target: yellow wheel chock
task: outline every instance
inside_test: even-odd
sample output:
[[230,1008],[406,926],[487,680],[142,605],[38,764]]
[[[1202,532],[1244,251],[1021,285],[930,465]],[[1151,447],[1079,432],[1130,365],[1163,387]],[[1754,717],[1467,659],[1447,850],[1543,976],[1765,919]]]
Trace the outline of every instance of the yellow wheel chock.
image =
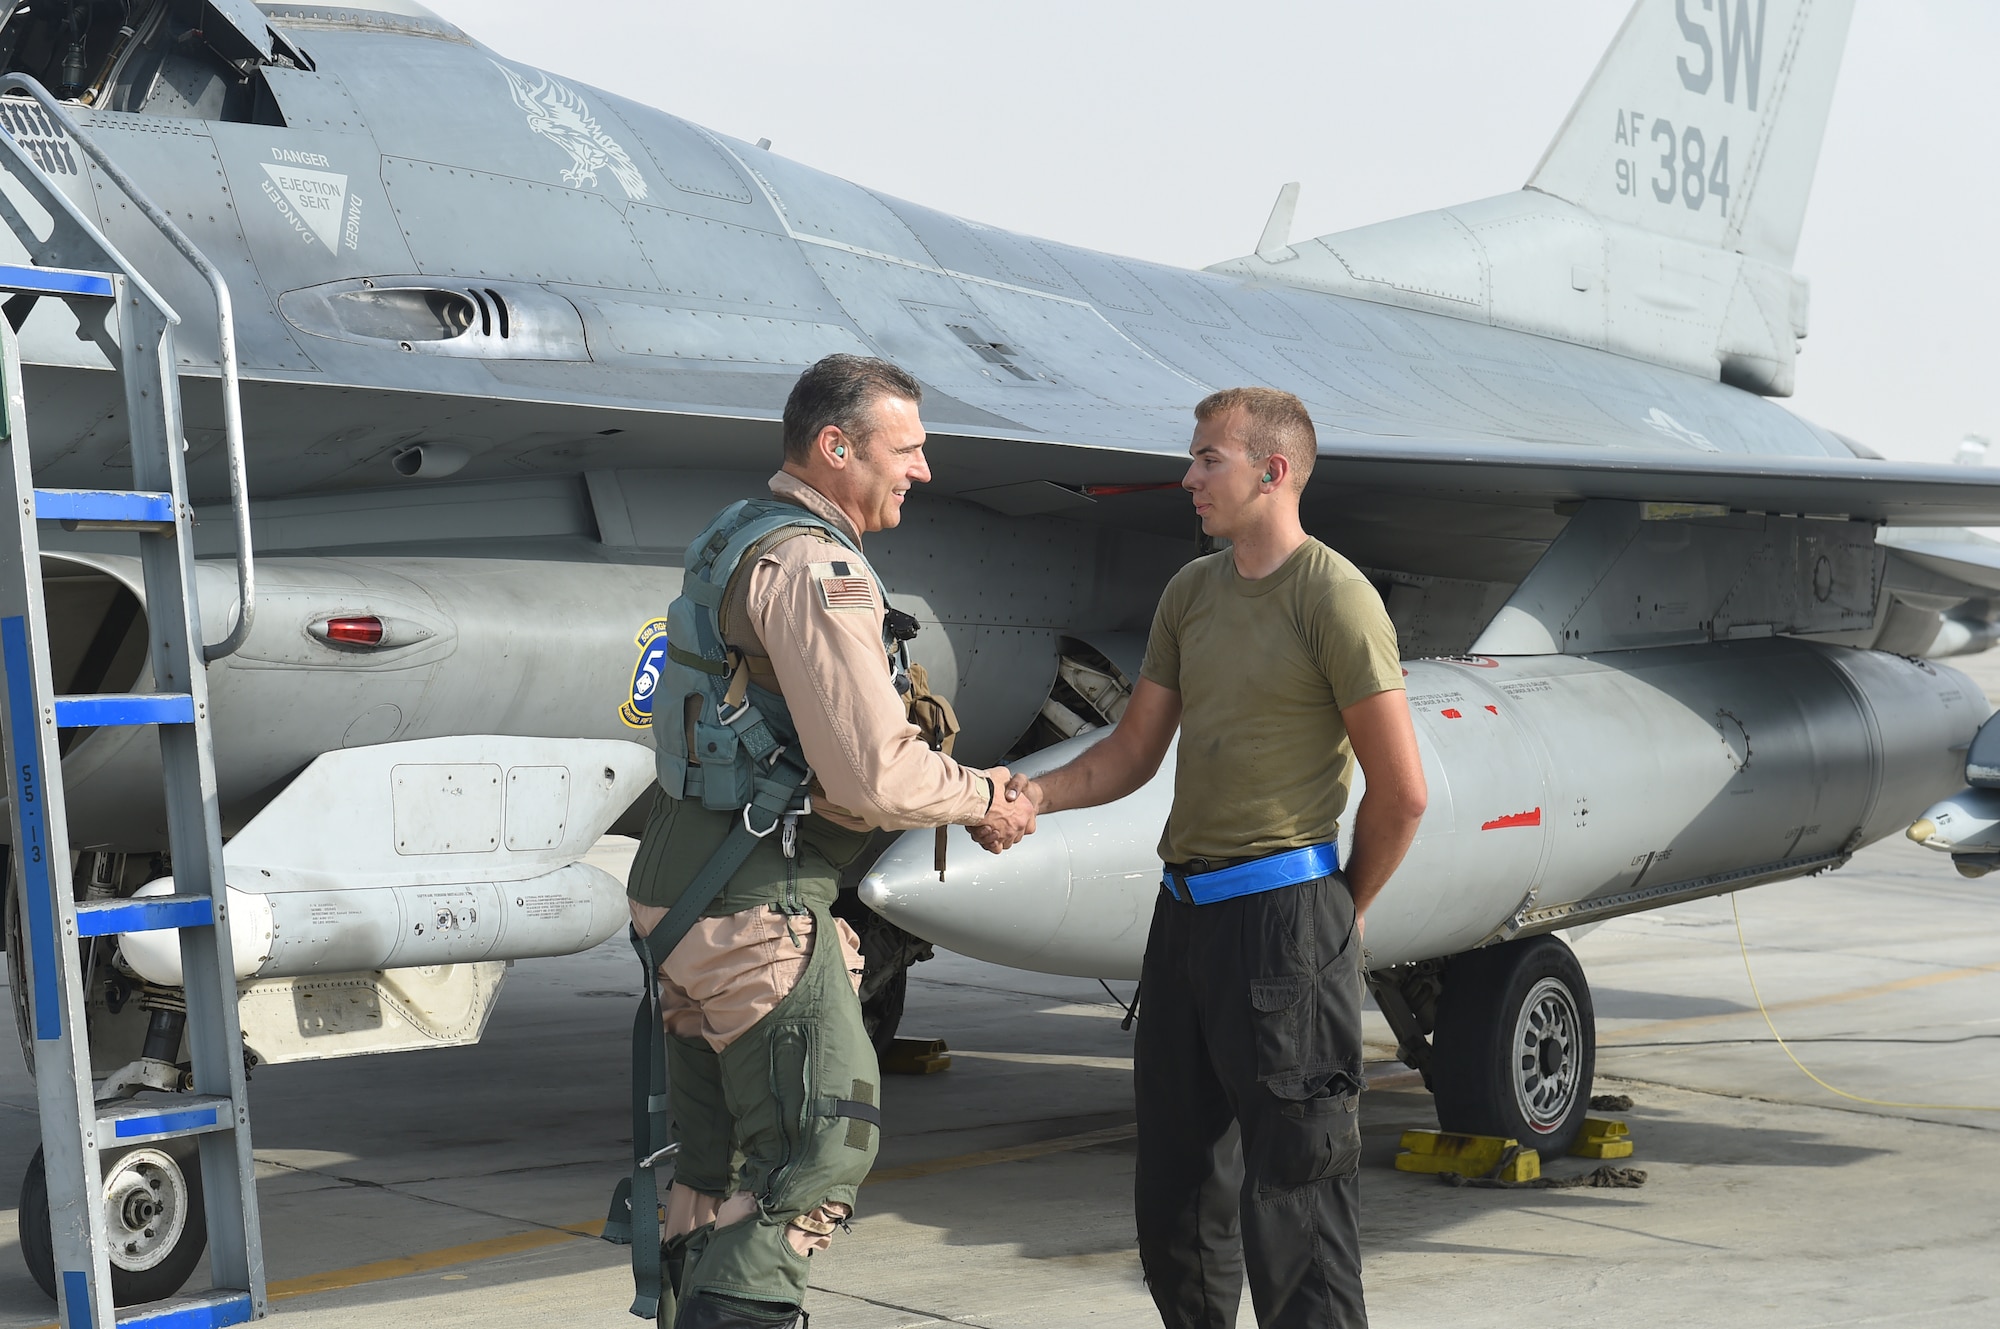
[[1402,1152],[1393,1160],[1400,1171],[1433,1174],[1450,1172],[1469,1177],[1483,1177],[1493,1172],[1510,1150],[1517,1150],[1496,1175],[1498,1180],[1513,1182],[1531,1181],[1541,1176],[1539,1154],[1532,1148],[1520,1148],[1515,1140],[1498,1137],[1466,1135],[1424,1130],[1409,1130],[1401,1136]]
[[1621,1121],[1591,1117],[1586,1119],[1581,1132],[1568,1151],[1571,1156],[1598,1159],[1614,1159],[1630,1157],[1634,1150],[1627,1125]]
[[896,1038],[889,1049],[880,1059],[881,1069],[887,1074],[920,1075],[934,1074],[949,1069],[952,1063],[945,1040]]

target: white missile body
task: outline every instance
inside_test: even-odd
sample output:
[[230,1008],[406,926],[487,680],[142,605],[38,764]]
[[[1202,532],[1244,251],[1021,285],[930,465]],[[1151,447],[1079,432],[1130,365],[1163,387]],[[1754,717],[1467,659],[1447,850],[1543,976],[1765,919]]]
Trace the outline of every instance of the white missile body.
[[[559,740],[477,735],[382,745],[323,754],[228,844],[225,851],[226,913],[238,979],[265,979],[561,955],[588,949],[612,936],[628,920],[624,884],[582,858],[654,777],[651,748],[613,740]],[[122,934],[121,953],[136,974],[159,985],[182,983],[178,933],[153,931]],[[144,896],[172,893],[170,877],[141,887]]]
[[[1990,710],[1979,688],[1952,668],[1882,653],[1776,638],[1581,656],[1469,657],[1408,662],[1406,680],[1429,787],[1429,806],[1410,855],[1368,914],[1368,965],[1378,967],[1461,952],[1495,939],[1551,930],[1837,866],[1858,847],[1905,828],[1920,810],[1963,785],[1963,753]],[[938,881],[929,830],[904,836],[862,881],[862,898],[872,907],[919,936],[981,959],[1045,972],[1136,978],[1160,879],[1156,844],[1173,793],[1174,755],[1152,781],[1120,804],[1041,817],[1036,836],[995,858],[954,830],[946,881]],[[1030,772],[1066,762],[1100,735],[1085,735],[1020,763]],[[1364,789],[1358,780],[1341,833],[1343,860],[1351,848],[1352,813]]]
[[1933,805],[1909,829],[1910,838],[1928,848],[1956,855],[2000,855],[2000,788],[1976,787],[1965,789]]
[[1969,786],[1931,806],[1907,831],[1910,839],[1927,848],[1950,854],[1958,871],[1965,877],[1978,879],[2000,868],[2000,726],[1990,721],[1974,738],[1967,753],[1965,772]]

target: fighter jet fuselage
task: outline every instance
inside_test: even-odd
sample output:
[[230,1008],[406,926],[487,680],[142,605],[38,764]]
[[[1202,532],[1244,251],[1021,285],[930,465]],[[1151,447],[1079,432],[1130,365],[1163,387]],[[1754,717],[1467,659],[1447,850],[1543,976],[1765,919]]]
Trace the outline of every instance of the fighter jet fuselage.
[[[620,718],[637,637],[675,591],[678,547],[714,506],[756,487],[776,456],[774,420],[799,366],[832,351],[886,354],[921,377],[940,481],[876,556],[893,590],[934,627],[918,654],[959,699],[973,759],[996,759],[1037,714],[1056,669],[1061,637],[1143,630],[1155,591],[1196,545],[1178,495],[1137,493],[1092,500],[1089,487],[1172,481],[1191,403],[1214,385],[1273,382],[1304,394],[1327,436],[1358,441],[1523,441],[1574,449],[1847,459],[1841,441],[1762,398],[1674,369],[1418,310],[1107,256],[981,226],[878,194],[661,112],[498,57],[415,7],[270,7],[271,33],[227,47],[222,9],[194,41],[178,11],[156,4],[137,17],[125,48],[92,48],[83,124],[228,275],[235,295],[259,550],[272,583],[251,645],[217,685],[245,699],[218,714],[226,800],[248,807],[326,746],[461,733],[473,717],[502,732],[633,737]],[[1564,524],[1547,503],[1497,502],[1453,484],[1424,493],[1316,492],[1315,528],[1422,608],[1405,617],[1410,654],[1462,651]],[[9,130],[180,311],[191,478],[198,495],[224,495],[213,317],[200,280],[36,108],[9,106]],[[109,483],[126,453],[104,353],[66,307],[45,301],[20,323],[38,476],[53,486]],[[151,832],[139,769],[75,787],[80,843],[138,848]],[[358,652],[314,637],[315,621],[369,611],[448,624],[456,639]],[[558,576],[523,568],[502,606],[409,558],[524,557],[562,567]],[[114,595],[102,561],[71,629],[87,641]],[[256,668],[319,670],[299,699]],[[565,688],[546,689],[544,654],[569,661]],[[288,561],[305,551],[342,558],[340,567]],[[36,45],[31,24],[15,51],[18,68]],[[226,523],[215,521],[209,549],[227,552]],[[29,72],[60,76],[55,53]]]
[[[1276,216],[1254,255],[1196,273],[1019,235],[885,196],[665,113],[502,57],[406,0],[339,6],[80,2],[8,10],[0,57],[61,92],[79,122],[225,273],[235,298],[262,597],[246,647],[211,673],[225,828],[313,813],[287,790],[322,753],[479,737],[646,741],[648,673],[687,538],[776,467],[781,406],[801,367],[832,351],[888,356],[921,378],[936,480],[869,549],[895,601],[926,625],[913,650],[966,722],[959,754],[986,763],[1115,721],[1159,588],[1200,546],[1178,479],[1192,405],[1214,388],[1255,381],[1296,391],[1314,411],[1322,457],[1304,506],[1309,528],[1369,571],[1399,626],[1435,798],[1414,856],[1368,936],[1384,964],[1411,965],[1620,911],[1829,867],[1958,787],[1962,750],[1988,709],[1961,675],[1905,656],[1992,639],[1982,619],[1944,620],[2000,586],[2000,561],[1976,546],[1878,540],[1878,524],[1993,520],[2000,486],[1881,461],[1761,395],[1788,392],[1807,307],[1789,266],[1848,10],[1755,0],[1756,43],[1661,0],[1644,0],[1526,191],[1296,244]],[[1155,782],[1094,835],[1054,817],[1019,856],[957,868],[971,896],[890,854],[863,895],[911,930],[1006,962],[1109,975],[1137,960],[1164,784]],[[190,477],[200,500],[225,497],[215,317],[201,282],[60,126],[28,100],[6,100],[0,127],[179,311]],[[101,330],[47,299],[8,304],[26,363],[27,430],[40,484],[117,485],[125,430]],[[45,562],[57,661],[70,692],[142,687],[144,610],[125,550],[81,533]],[[128,731],[75,740],[65,772],[78,847],[157,850],[154,758]],[[8,175],[6,261],[62,266],[63,233]],[[1672,139],[1676,189],[1635,182],[1635,144]],[[221,563],[201,599],[219,637],[232,593]],[[1694,24],[1726,75],[1702,81]],[[232,552],[217,507],[202,551]]]

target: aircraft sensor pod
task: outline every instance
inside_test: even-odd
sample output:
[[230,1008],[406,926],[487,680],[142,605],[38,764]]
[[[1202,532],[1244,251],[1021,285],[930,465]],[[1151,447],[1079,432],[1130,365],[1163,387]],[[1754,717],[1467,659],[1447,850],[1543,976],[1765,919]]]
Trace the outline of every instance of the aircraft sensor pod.
[[[574,862],[526,880],[257,892],[258,869],[228,871],[253,889],[228,888],[226,904],[236,976],[240,981],[574,954],[602,943],[629,921],[624,885],[601,868]],[[123,960],[144,980],[165,986],[182,985],[179,943],[171,930],[126,934],[120,943]],[[163,878],[139,889],[140,898],[172,893],[173,879]]]
[[[653,779],[652,750],[630,742],[476,735],[371,746],[322,754],[225,848],[226,906],[236,975],[246,980],[527,958],[580,952],[613,936],[629,919],[621,881],[582,859],[614,820],[642,794]],[[178,935],[167,931],[124,934],[120,953],[130,969],[154,984],[181,984]],[[167,877],[140,888],[141,897],[172,893],[174,882]]]
[[[1409,856],[1371,910],[1366,937],[1371,968],[1460,953],[1494,940],[1549,931],[1840,865],[1856,846],[1895,832],[1961,784],[1960,752],[1988,715],[1982,693],[1955,670],[1890,654],[1778,639],[1573,656],[1479,657],[1408,661],[1407,681],[1431,802]],[[938,882],[932,832],[910,832],[893,845],[861,883],[863,901],[913,934],[977,958],[1030,970],[1135,979],[1160,881],[1155,841],[1172,799],[1175,753],[1152,781],[1120,803],[1041,816],[1036,834],[1005,854],[954,853],[948,882]],[[1971,848],[2000,851],[2000,789],[1966,790],[1929,812],[1937,848],[1948,825]],[[1108,729],[1059,744],[1015,764],[1032,775],[1069,761]],[[1347,858],[1354,810],[1366,789],[1358,776],[1340,837]]]

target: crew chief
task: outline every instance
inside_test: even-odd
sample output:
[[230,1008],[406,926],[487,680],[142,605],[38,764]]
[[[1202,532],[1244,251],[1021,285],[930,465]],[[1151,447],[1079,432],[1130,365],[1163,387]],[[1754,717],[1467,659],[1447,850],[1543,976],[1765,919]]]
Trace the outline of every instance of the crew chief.
[[[1140,679],[1116,729],[1072,763],[1036,779],[1013,776],[1008,791],[1042,813],[1114,802],[1151,778],[1180,728],[1174,800],[1159,850],[1165,867],[1143,963],[1135,1068],[1138,1128],[1134,1207],[1146,1283],[1167,1329],[1226,1329],[1234,1324],[1246,1267],[1258,1323],[1268,1329],[1366,1325],[1358,1237],[1358,1093],[1363,1086],[1360,1014],[1362,915],[1407,852],[1426,802],[1426,787],[1404,690],[1395,632],[1377,592],[1351,563],[1303,531],[1298,507],[1317,449],[1312,421],[1297,397],[1264,387],[1216,392],[1198,405],[1186,488],[1205,532],[1231,546],[1187,564],[1167,586],[1154,617]],[[1351,861],[1336,864],[1335,839],[1358,760],[1368,779],[1355,819]],[[1240,1147],[1224,1147],[1231,1122],[1240,1126]],[[992,849],[998,836],[973,832]]]
[[[682,1329],[779,1329],[799,1323],[809,1258],[845,1223],[880,1142],[870,1121],[880,1076],[857,996],[862,966],[854,933],[829,913],[841,876],[868,844],[870,831],[968,823],[994,848],[1011,844],[1033,826],[1030,805],[996,797],[1009,772],[964,767],[925,740],[897,686],[879,583],[858,552],[861,535],[896,527],[911,486],[928,480],[918,383],[889,362],[839,354],[811,366],[796,383],[783,412],[785,460],[769,491],[845,534],[851,546],[812,526],[785,526],[751,544],[729,579],[718,614],[720,633],[756,688],[783,701],[763,708],[781,742],[797,742],[812,770],[811,809],[782,835],[767,835],[660,965],[672,1107],[680,1149],[661,1233]],[[633,926],[643,937],[657,927],[739,818],[659,792],[628,878]],[[656,698],[655,727],[684,723],[679,702]],[[673,747],[700,761],[692,739]]]

